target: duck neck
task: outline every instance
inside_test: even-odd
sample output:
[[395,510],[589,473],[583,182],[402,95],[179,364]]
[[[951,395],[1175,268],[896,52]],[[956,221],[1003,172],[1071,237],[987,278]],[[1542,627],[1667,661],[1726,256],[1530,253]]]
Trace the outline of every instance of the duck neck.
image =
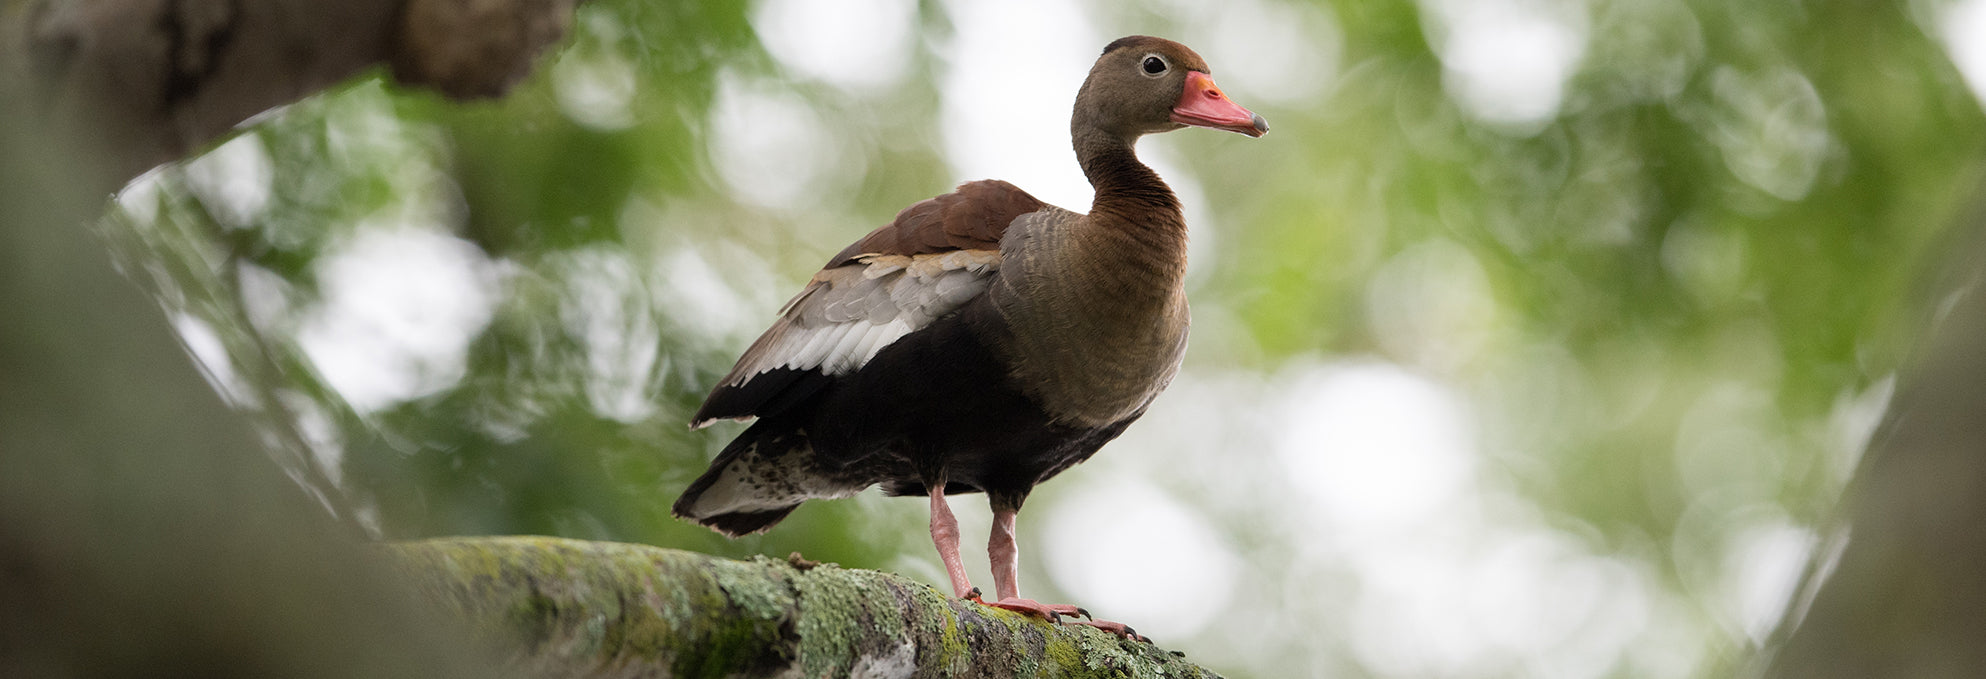
[[1156,173],[1137,159],[1132,141],[1091,128],[1089,135],[1079,131],[1074,138],[1080,163],[1096,194],[1084,234],[1076,238],[1090,261],[1111,263],[1095,269],[1094,280],[1112,294],[1148,298],[1162,305],[1182,283],[1186,264],[1186,228],[1178,199]]
[[1155,173],[1137,160],[1130,144],[1115,135],[1083,134],[1080,124],[1074,141],[1083,170],[1097,193],[1088,217],[1068,217],[1037,231],[1002,262],[1001,280],[988,294],[1001,322],[994,331],[1017,383],[1058,423],[1098,428],[1135,416],[1171,378],[1179,363],[1189,322],[1184,298],[1185,228],[1177,199]]
[[1159,176],[1136,157],[1132,141],[1093,128],[1079,131],[1074,135],[1075,150],[1085,175],[1096,193],[1091,212],[1092,220],[1100,220],[1107,226],[1135,231],[1163,233],[1184,242],[1185,227],[1180,205],[1175,195]]

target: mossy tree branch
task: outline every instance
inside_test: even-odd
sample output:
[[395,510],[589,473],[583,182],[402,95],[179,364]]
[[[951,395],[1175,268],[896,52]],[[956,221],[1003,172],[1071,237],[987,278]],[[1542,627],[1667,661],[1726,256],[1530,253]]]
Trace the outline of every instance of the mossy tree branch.
[[528,676],[812,677],[1218,677],[1150,644],[1127,641],[1085,626],[1063,626],[956,599],[915,581],[888,573],[765,559],[738,561],[650,546],[537,537],[442,538],[388,545],[408,577],[431,602],[459,616]]

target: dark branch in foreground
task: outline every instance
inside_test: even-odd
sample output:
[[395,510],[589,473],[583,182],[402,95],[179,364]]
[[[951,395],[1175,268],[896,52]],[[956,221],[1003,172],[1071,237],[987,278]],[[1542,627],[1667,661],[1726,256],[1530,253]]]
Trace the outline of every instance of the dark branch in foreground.
[[1758,675],[1772,679],[1844,679],[1854,677],[1972,677],[1986,670],[1986,537],[1986,415],[1986,259],[1986,200],[1977,200],[1950,248],[1949,274],[1932,289],[1942,292],[1937,316],[1928,326],[1916,366],[1901,373],[1895,396],[1844,499],[1839,519],[1810,566],[1803,592],[1782,623],[1783,642],[1757,657]]
[[511,659],[508,665],[529,676],[1084,677],[1218,677],[1169,652],[1081,626],[1063,626],[947,597],[929,586],[893,574],[765,559],[738,561],[650,546],[537,537],[444,538],[388,545],[411,582],[433,603],[459,616]]
[[105,192],[155,165],[179,159],[257,114],[324,90],[376,65],[389,64],[396,81],[462,99],[499,96],[530,71],[540,53],[564,36],[576,0],[253,0],[96,0],[89,2],[31,0],[0,7],[0,93],[24,101],[36,124],[51,127],[103,157]]

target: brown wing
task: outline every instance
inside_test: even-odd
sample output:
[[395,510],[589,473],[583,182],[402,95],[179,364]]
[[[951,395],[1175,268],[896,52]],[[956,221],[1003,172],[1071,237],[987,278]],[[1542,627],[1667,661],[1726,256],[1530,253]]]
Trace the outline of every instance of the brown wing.
[[824,269],[832,269],[844,265],[865,254],[900,255],[906,256],[939,253],[955,250],[997,250],[1005,229],[1018,217],[1050,206],[1009,183],[998,180],[981,180],[963,184],[953,192],[919,202],[901,211],[891,223],[875,230],[847,247],[830,260]]
[[1005,181],[985,180],[965,184],[952,193],[919,202],[834,256],[780,312],[780,318],[746,350],[730,373],[720,380],[690,423],[698,428],[718,419],[741,419],[772,414],[798,403],[839,376],[858,370],[884,348],[984,293],[1000,265],[999,241],[1009,225],[1025,214],[1053,208]]

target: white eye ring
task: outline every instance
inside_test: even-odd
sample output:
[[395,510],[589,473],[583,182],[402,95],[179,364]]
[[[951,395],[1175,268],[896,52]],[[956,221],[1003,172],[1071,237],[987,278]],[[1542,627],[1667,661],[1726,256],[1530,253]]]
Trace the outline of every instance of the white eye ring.
[[[1165,75],[1170,69],[1170,65],[1163,57],[1156,54],[1148,54],[1140,59],[1139,66],[1140,73],[1149,78],[1155,78]],[[1156,70],[1153,69],[1156,63]]]

